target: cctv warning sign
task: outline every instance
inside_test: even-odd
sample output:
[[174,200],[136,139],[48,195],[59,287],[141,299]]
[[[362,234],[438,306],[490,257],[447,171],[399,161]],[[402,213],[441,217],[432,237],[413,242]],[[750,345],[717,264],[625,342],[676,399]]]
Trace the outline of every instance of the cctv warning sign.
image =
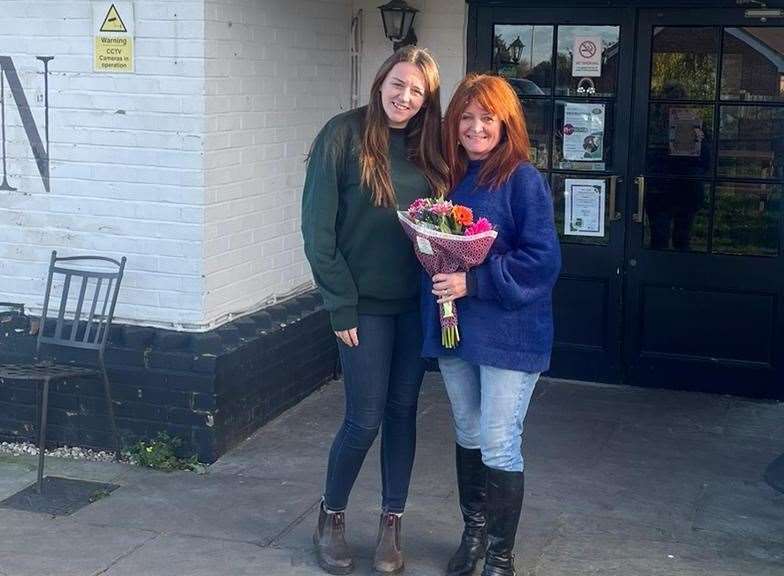
[[125,73],[134,71],[134,58],[133,7],[131,2],[95,2],[93,6],[94,72],[106,72]]
[[101,25],[100,32],[127,32],[127,29],[114,4],[112,4],[105,17],[103,24]]

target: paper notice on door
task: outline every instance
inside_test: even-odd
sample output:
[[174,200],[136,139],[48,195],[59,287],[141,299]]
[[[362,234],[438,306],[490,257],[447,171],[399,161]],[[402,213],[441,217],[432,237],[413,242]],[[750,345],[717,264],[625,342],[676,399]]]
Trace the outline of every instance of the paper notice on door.
[[590,161],[601,161],[603,157],[603,143],[605,131],[605,105],[600,103],[585,104],[581,103],[566,103],[564,113],[564,123],[562,128],[563,138],[563,160]]
[[565,178],[565,204],[564,235],[570,235],[603,237],[605,233],[605,181],[601,179],[579,179]]
[[699,157],[701,153],[702,142],[704,135],[702,128],[702,119],[699,109],[689,108],[670,108],[668,122],[669,156],[678,156]]

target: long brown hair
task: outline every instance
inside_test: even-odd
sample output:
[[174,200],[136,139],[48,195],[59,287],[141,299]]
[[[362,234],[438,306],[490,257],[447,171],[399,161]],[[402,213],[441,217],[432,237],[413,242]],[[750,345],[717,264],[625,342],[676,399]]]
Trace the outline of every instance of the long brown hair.
[[502,133],[500,141],[482,164],[477,180],[477,184],[483,186],[499,187],[507,181],[520,163],[529,160],[529,139],[524,114],[516,93],[506,80],[501,77],[481,74],[469,74],[459,84],[447,108],[443,129],[443,153],[449,169],[450,189],[460,182],[467,170],[469,159],[465,151],[459,143],[459,128],[461,116],[466,108],[473,102],[495,115],[502,124]]
[[429,184],[434,195],[442,196],[446,193],[447,167],[440,150],[441,113],[440,100],[440,81],[437,65],[427,50],[413,46],[407,46],[398,50],[381,65],[371,86],[370,99],[364,119],[360,156],[361,172],[361,183],[371,190],[374,205],[389,207],[396,205],[396,199],[391,180],[389,158],[389,132],[388,119],[382,105],[380,91],[383,82],[393,67],[401,61],[417,65],[425,80],[425,99],[422,107],[406,126],[408,153],[409,158],[423,173]]

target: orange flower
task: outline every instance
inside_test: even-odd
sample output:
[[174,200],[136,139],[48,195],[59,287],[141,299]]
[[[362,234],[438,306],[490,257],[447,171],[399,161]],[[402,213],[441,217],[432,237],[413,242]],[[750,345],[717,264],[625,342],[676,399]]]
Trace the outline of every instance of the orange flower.
[[471,209],[460,205],[456,205],[452,211],[452,215],[457,223],[463,226],[469,226],[473,224],[473,214]]

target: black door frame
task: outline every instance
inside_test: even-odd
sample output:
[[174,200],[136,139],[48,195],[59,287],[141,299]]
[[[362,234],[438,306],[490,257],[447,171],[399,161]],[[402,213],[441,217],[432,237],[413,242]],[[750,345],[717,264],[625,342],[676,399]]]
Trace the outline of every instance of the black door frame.
[[[559,24],[614,25],[606,17],[608,7],[617,15],[625,12],[626,25],[621,27],[621,50],[632,54],[621,62],[616,103],[627,102],[629,113],[616,124],[616,138],[623,138],[627,143],[645,141],[646,131],[639,128],[647,122],[640,117],[639,95],[647,93],[647,75],[640,73],[639,19],[644,9],[661,10],[663,14],[672,10],[711,9],[702,13],[708,19],[700,24],[721,20],[726,25],[727,15],[734,14],[743,22],[743,11],[751,6],[739,7],[734,0],[529,0],[524,3],[507,0],[469,0],[466,47],[467,71],[489,70],[490,38],[483,38],[479,30],[492,30],[492,24],[510,20],[534,24],[554,23],[551,17],[557,13]],[[609,354],[617,353],[617,363],[607,362],[605,366],[586,366],[579,350],[564,354],[564,350],[554,349],[554,376],[590,380],[660,386],[666,386],[667,382],[636,380],[634,357],[639,344],[634,334],[630,334],[629,309],[637,310],[639,302],[629,291],[629,282],[639,281],[634,276],[640,268],[629,268],[630,255],[640,251],[640,226],[632,224],[632,215],[637,209],[634,176],[642,173],[638,155],[634,157],[631,151],[622,159],[617,157],[614,171],[620,178],[617,201],[623,217],[618,224],[623,230],[611,230],[611,236],[620,234],[624,241],[619,254],[613,245],[612,257],[617,263],[618,281],[608,283],[612,292],[607,301],[617,304],[618,317],[617,331],[617,340],[608,340]],[[767,383],[747,387],[741,392],[745,395],[784,398],[784,350],[780,350],[774,364],[774,373],[766,376]],[[581,246],[571,245],[564,251],[565,277],[572,272],[590,273],[579,268],[582,254]],[[784,342],[784,291],[778,294],[779,305],[773,322],[778,324],[779,342]],[[768,7],[784,7],[784,0],[768,0]],[[627,82],[629,94],[621,95],[625,78],[634,78],[635,82]],[[780,277],[784,278],[784,257],[778,259]],[[784,19],[770,24],[784,25]],[[580,365],[580,372],[569,368]],[[778,386],[772,386],[772,382],[781,382]]]
[[[616,383],[624,382],[622,347],[623,293],[623,267],[625,248],[626,189],[630,181],[628,177],[628,141],[631,119],[627,111],[631,109],[632,83],[619,81],[622,77],[631,78],[634,61],[635,28],[633,8],[616,9],[610,17],[592,8],[574,7],[565,13],[557,8],[506,7],[485,9],[477,13],[476,28],[484,33],[475,36],[475,50],[477,55],[468,70],[484,71],[492,67],[490,60],[493,24],[522,23],[538,25],[595,25],[620,27],[620,56],[613,110],[615,127],[613,146],[616,152],[611,169],[597,172],[580,172],[564,170],[552,166],[551,174],[568,174],[573,177],[596,178],[616,178],[615,206],[609,209],[621,216],[617,219],[607,219],[605,225],[609,233],[609,244],[605,246],[562,243],[562,268],[559,289],[566,281],[570,287],[562,292],[563,299],[577,302],[568,309],[579,314],[580,287],[599,295],[597,299],[604,308],[599,344],[569,342],[557,337],[553,349],[552,367],[549,375],[564,378]],[[565,100],[580,102],[592,102],[598,99],[560,96],[549,96],[556,101]],[[555,120],[554,116],[549,131],[550,146]]]
[[[627,230],[624,336],[624,365],[629,383],[637,385],[708,391],[716,393],[739,393],[747,396],[784,398],[784,322],[784,253],[775,258],[648,250],[643,245],[644,223],[630,221]],[[663,354],[646,350],[642,341],[645,298],[644,287],[662,290],[691,290],[698,292],[746,295],[772,299],[775,308],[767,326],[760,326],[759,330],[769,330],[772,342],[779,343],[779,350],[772,349],[768,362],[743,361],[685,354]],[[635,51],[635,84],[632,114],[632,142],[648,143],[648,119],[652,30],[657,26],[714,26],[719,31],[721,26],[741,26],[746,25],[784,27],[784,18],[763,23],[743,18],[743,11],[669,7],[665,9],[638,9],[637,14],[638,45]],[[646,145],[629,148],[629,163],[632,182],[637,175],[646,176]],[[630,190],[630,212],[642,213],[634,190]],[[719,50],[716,93],[714,99],[718,99],[722,59]],[[718,140],[718,114],[713,120],[714,146]],[[754,178],[720,178],[727,181],[754,181]],[[781,186],[784,182],[767,181]],[[784,238],[784,231],[780,230],[780,238]],[[767,284],[772,277],[774,286]]]

